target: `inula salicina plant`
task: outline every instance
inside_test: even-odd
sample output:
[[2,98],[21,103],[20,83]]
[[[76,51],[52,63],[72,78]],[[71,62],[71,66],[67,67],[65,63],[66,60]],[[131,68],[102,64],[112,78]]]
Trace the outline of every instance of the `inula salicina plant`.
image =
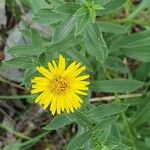
[[[22,35],[23,41],[6,49],[6,53],[12,56],[8,60],[4,60],[1,66],[9,66],[20,69],[23,74],[19,83],[29,91],[22,96],[16,95],[17,99],[25,98],[28,104],[26,109],[36,104],[40,110],[47,112],[52,119],[41,126],[41,133],[31,138],[19,139],[17,143],[11,145],[15,147],[6,150],[20,150],[29,149],[42,139],[47,137],[56,131],[61,130],[71,135],[65,139],[65,144],[59,149],[74,150],[150,150],[150,91],[149,93],[150,84],[150,0],[143,0],[139,1],[135,0],[29,0],[25,1],[21,0],[13,0],[6,3],[10,4],[14,4],[20,11],[17,17],[18,21],[19,31]],[[43,150],[51,150],[51,140],[47,138],[49,144],[45,145]],[[75,131],[73,135],[67,130],[72,126],[76,126]],[[42,145],[46,144],[43,141]]]

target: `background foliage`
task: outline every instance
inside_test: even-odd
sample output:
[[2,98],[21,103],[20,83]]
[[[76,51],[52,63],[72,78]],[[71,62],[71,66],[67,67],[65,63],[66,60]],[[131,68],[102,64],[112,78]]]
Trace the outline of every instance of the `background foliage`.
[[[5,38],[5,44],[0,48],[5,50],[0,56],[5,55],[5,60],[2,61],[0,68],[1,84],[4,90],[4,82],[20,89],[9,93],[1,91],[2,95],[9,94],[13,94],[13,96],[0,96],[0,103],[5,103],[1,99],[24,100],[20,102],[22,107],[12,116],[7,112],[14,120],[15,125],[12,125],[3,119],[0,125],[2,136],[1,149],[10,150],[39,149],[35,146],[41,141],[42,149],[62,149],[73,150],[77,149],[94,150],[125,150],[129,149],[136,150],[146,150],[150,149],[150,103],[149,99],[150,95],[149,89],[150,83],[150,17],[150,0],[144,0],[141,1],[131,0],[38,0],[2,0],[0,3],[0,14],[6,8],[7,24],[3,17],[0,30],[2,38]],[[76,60],[81,62],[87,67],[87,71],[90,75],[90,88],[88,96],[84,100],[84,104],[79,110],[72,114],[64,114],[56,116],[52,119],[48,112],[41,111],[39,107],[33,105],[34,96],[31,96],[29,91],[31,84],[31,80],[37,73],[35,69],[39,64],[45,66],[49,60],[57,58],[59,54],[63,54],[69,61]],[[27,119],[29,123],[23,129],[19,130],[17,124],[18,121],[22,125]],[[13,140],[5,140],[4,131],[8,132],[13,138]],[[33,117],[41,121],[40,127],[37,127],[36,122]],[[33,118],[29,120],[25,117],[32,114]],[[56,135],[61,138],[57,138],[53,139]],[[3,105],[1,110],[6,109]],[[36,115],[43,116],[38,118]],[[44,120],[40,119],[44,116]],[[35,135],[33,131],[37,131]]]

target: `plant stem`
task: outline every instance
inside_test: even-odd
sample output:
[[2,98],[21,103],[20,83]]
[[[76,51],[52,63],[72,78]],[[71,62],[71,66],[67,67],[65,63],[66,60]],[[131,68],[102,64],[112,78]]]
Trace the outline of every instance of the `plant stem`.
[[130,139],[132,140],[133,148],[132,146],[133,150],[136,150],[135,141],[135,139],[133,135],[128,121],[127,116],[126,118],[124,111],[121,115],[122,119],[126,129],[127,133],[128,134]]
[[[115,99],[116,99],[116,95],[114,96],[110,96],[100,97],[92,98],[91,97],[90,102],[94,102],[107,101],[111,101]],[[117,95],[119,99],[125,99],[134,98],[141,97],[144,95],[141,93],[137,93],[133,94],[130,94],[126,95],[128,94],[121,95]]]
[[105,74],[108,79],[111,79],[111,77],[105,66],[103,64],[102,68],[103,66],[103,70]]
[[[124,112],[122,112],[121,115],[123,122],[125,126],[126,132],[128,133],[129,137],[132,141],[133,147],[132,145],[133,150],[136,150],[135,141],[134,135],[132,133],[128,120]],[[114,101],[115,99],[115,103],[120,104],[121,103],[120,96],[119,97],[118,93],[114,93],[115,97]],[[105,67],[103,67],[103,69],[105,73],[107,78],[110,79],[111,79],[111,75],[110,77],[109,73]],[[142,96],[141,94],[140,96]]]
[[[30,147],[39,141],[41,138],[43,138],[46,136],[51,132],[51,130],[50,131],[45,131],[39,135],[35,137],[22,143],[21,146],[20,146],[21,148],[20,149],[24,149],[25,148],[25,149]],[[25,147],[27,147],[25,148]]]
[[32,98],[35,96],[31,95],[15,95],[13,96],[0,96],[0,99],[19,99]]
[[15,83],[10,81],[7,79],[6,79],[0,75],[0,81],[4,83],[6,83],[13,87],[23,90],[27,92],[29,92],[29,89],[27,89],[24,87]]
[[10,128],[2,124],[0,124],[0,128],[1,128],[9,132],[10,133],[14,134],[14,135],[23,139],[25,139],[30,140],[31,138],[22,134],[22,133],[17,132]]

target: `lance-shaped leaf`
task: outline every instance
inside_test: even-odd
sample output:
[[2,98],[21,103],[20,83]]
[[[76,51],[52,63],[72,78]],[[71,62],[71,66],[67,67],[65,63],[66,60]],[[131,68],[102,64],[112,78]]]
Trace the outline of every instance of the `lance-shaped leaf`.
[[109,80],[97,81],[92,81],[91,84],[91,90],[94,91],[105,92],[116,93],[114,92],[123,93],[127,93],[132,92],[136,90],[142,86],[143,86],[144,83],[140,81],[128,79],[113,79]]
[[70,124],[75,121],[75,119],[69,115],[67,115],[64,113],[62,114],[61,114],[57,116],[48,124],[43,128],[46,130],[55,130],[65,126],[69,124]]

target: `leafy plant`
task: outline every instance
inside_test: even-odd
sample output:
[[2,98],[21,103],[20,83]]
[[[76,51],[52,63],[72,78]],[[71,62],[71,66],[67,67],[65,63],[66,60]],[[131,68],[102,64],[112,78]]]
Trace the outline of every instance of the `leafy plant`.
[[[51,34],[47,37],[43,32],[33,25],[26,25],[24,29],[21,28],[22,37],[28,39],[24,45],[18,45],[8,48],[7,52],[12,55],[12,59],[3,62],[3,65],[8,65],[12,67],[23,69],[25,75],[22,79],[22,84],[27,88],[31,88],[31,81],[37,74],[35,67],[41,65],[46,66],[49,60],[56,59],[61,53],[68,58],[68,61],[73,60],[79,61],[87,67],[87,72],[91,75],[89,95],[85,98],[83,106],[78,110],[73,113],[69,114],[64,113],[54,117],[54,119],[42,129],[49,132],[66,126],[72,123],[76,123],[78,127],[77,134],[67,142],[70,143],[64,148],[68,150],[82,149],[89,150],[124,150],[128,149],[139,150],[148,150],[150,146],[149,143],[150,106],[149,97],[149,79],[150,71],[149,67],[150,61],[150,23],[146,18],[145,20],[139,15],[142,10],[146,15],[150,11],[149,0],[144,0],[139,4],[137,8],[130,1],[124,0],[74,0],[70,1],[60,0],[48,0],[50,1],[40,0],[36,1],[28,0],[28,4],[32,12],[32,24],[36,24],[43,25],[50,28]],[[112,101],[98,106],[91,102],[102,97],[100,95],[108,97],[112,96]],[[27,142],[31,144],[42,137],[38,137]],[[133,32],[133,28],[138,28],[139,32]],[[134,61],[135,66],[131,66]],[[28,143],[23,142],[23,146]],[[18,146],[22,147],[21,142]],[[136,99],[136,96],[141,97]],[[134,100],[130,99],[128,98],[134,98]],[[44,134],[48,134],[46,131]]]

